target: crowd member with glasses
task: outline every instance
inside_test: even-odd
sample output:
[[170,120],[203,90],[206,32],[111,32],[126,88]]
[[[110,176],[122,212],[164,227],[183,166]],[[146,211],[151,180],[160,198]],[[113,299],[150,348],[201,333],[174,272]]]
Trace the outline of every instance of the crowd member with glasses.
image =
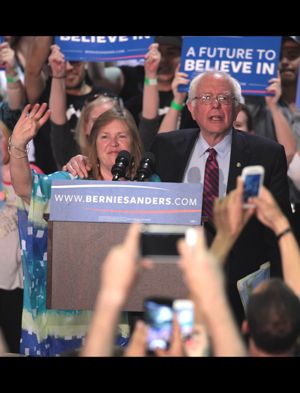
[[[290,210],[287,177],[287,163],[283,147],[273,141],[234,129],[233,125],[239,111],[242,100],[240,84],[228,74],[216,71],[207,71],[194,78],[190,85],[187,106],[193,118],[198,124],[199,129],[186,129],[158,134],[154,141],[151,149],[156,158],[156,170],[162,181],[171,182],[204,183],[206,161],[209,155],[208,149],[214,148],[219,169],[218,196],[223,197],[235,187],[236,177],[240,175],[244,166],[255,165],[262,165],[265,169],[265,177],[264,184],[273,194],[286,216],[290,216]],[[243,321],[244,312],[237,289],[236,283],[241,278],[257,270],[263,262],[271,261],[271,275],[281,275],[280,258],[276,238],[273,233],[258,222],[256,218],[252,218],[238,239],[229,256],[225,268],[227,278],[228,294],[236,317],[239,323]],[[204,222],[208,242],[211,242],[215,234],[213,222]]]

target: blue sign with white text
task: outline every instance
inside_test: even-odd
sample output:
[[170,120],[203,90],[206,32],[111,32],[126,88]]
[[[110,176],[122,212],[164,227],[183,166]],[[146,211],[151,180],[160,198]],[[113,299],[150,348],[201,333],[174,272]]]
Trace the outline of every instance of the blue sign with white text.
[[[268,93],[266,90],[269,84],[269,80],[277,77],[277,72],[280,54],[281,36],[237,37],[215,36],[194,36],[192,37],[184,37],[181,55],[181,60],[180,71],[188,74],[190,80],[200,73],[209,70],[215,70],[227,72],[240,83],[243,95],[273,95],[273,93]],[[188,86],[180,85],[179,91],[188,91]]]
[[202,202],[202,186],[198,184],[142,182],[117,181],[119,182],[82,180],[60,181],[56,180],[52,182],[50,208],[50,220],[55,221],[115,222],[122,223],[140,222],[150,224],[200,225]]
[[149,46],[154,42],[154,36],[55,36],[55,43],[58,45],[65,56],[66,60],[95,62],[112,61],[125,60],[143,58],[148,51]]

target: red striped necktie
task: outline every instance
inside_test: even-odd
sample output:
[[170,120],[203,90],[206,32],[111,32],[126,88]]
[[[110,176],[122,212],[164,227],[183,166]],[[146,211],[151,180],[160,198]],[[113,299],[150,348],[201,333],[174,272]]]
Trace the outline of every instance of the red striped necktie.
[[219,196],[219,166],[216,157],[217,152],[214,148],[210,148],[206,151],[210,153],[206,162],[204,179],[203,190],[202,215],[202,223],[208,221],[213,222],[213,207],[214,199]]

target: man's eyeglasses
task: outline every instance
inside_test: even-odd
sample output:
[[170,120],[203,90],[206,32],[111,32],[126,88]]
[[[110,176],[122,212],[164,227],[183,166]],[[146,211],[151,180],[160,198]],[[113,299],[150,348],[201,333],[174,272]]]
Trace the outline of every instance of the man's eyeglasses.
[[235,97],[231,95],[220,94],[220,95],[215,96],[208,94],[202,94],[202,95],[194,97],[192,100],[199,100],[201,104],[208,105],[212,104],[214,100],[217,100],[218,103],[222,105],[231,105],[232,103],[235,99]]

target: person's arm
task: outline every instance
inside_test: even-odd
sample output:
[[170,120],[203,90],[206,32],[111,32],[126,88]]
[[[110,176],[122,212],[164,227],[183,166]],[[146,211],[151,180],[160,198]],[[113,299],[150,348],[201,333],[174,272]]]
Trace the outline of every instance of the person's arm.
[[66,109],[66,88],[65,84],[66,72],[66,63],[63,55],[58,45],[51,45],[51,53],[49,57],[49,64],[51,68],[52,74],[51,89],[49,101],[49,107],[51,110],[51,121],[57,125],[62,125],[67,122]]
[[210,337],[211,337],[214,356],[246,356],[246,349],[236,324],[225,293],[224,276],[221,265],[207,249],[205,242],[203,228],[196,231],[192,244],[183,239],[178,242],[178,248],[181,258],[179,262],[179,266],[183,273],[183,277],[192,296],[199,308],[199,311],[203,317]]
[[217,232],[212,244],[210,250],[221,263],[224,263],[230,251],[246,224],[254,213],[254,208],[244,209],[243,206],[243,181],[241,177],[237,177],[237,185],[236,189],[232,191],[225,197],[216,199],[214,205],[214,221]]
[[46,77],[43,71],[43,67],[47,60],[49,55],[51,45],[53,40],[53,36],[36,36],[30,48],[26,59],[25,76],[25,89],[27,98],[29,103],[33,103],[37,101],[40,97],[45,88],[46,84]]
[[[284,280],[300,298],[300,254],[298,245],[292,230],[290,230],[280,237],[278,241],[281,255]],[[251,198],[250,202],[256,206],[256,216],[261,222],[272,230],[275,234],[277,236],[282,233],[290,227],[290,224],[287,218],[282,212],[271,193],[263,186],[260,193],[259,197]]]
[[44,103],[43,105],[36,104],[32,107],[31,105],[26,105],[15,127],[11,136],[9,145],[10,159],[10,169],[12,184],[17,195],[21,197],[26,203],[30,203],[32,187],[32,176],[29,164],[26,147],[28,142],[36,135],[40,127],[47,121],[50,116],[50,110],[46,110],[48,105]]
[[144,62],[145,75],[143,95],[143,104],[142,117],[146,119],[152,119],[156,118],[158,114],[159,102],[159,96],[157,82],[157,72],[161,59],[161,55],[158,49],[158,45],[159,44],[155,43],[150,45],[148,53],[145,56],[145,64]]
[[9,107],[11,110],[15,110],[20,109],[23,105],[25,98],[25,92],[23,84],[20,79],[18,74],[16,61],[15,54],[14,50],[11,48],[7,42],[0,44],[0,64],[5,65],[5,71],[7,83],[7,95]]
[[113,247],[109,253],[102,266],[101,277],[101,286],[98,295],[95,309],[92,320],[81,355],[84,356],[111,356],[113,349],[116,328],[120,313],[135,279],[138,268],[138,244],[140,229],[140,224],[132,224],[129,229],[124,242],[120,245]]
[[266,90],[270,92],[274,92],[276,94],[273,96],[265,96],[266,103],[271,113],[274,124],[275,131],[278,142],[284,146],[288,164],[291,161],[296,151],[296,139],[294,135],[291,127],[288,121],[284,115],[281,109],[278,105],[278,101],[281,95],[281,82],[280,78],[281,77],[270,79],[270,86],[268,86]]
[[289,177],[293,182],[296,188],[300,191],[300,151],[299,149],[292,159],[289,165],[287,174],[288,174]]
[[188,78],[188,74],[182,72],[178,72],[179,67],[178,65],[176,74],[174,79],[172,83],[173,99],[170,107],[167,113],[164,117],[159,129],[159,133],[172,131],[178,129],[178,123],[181,111],[183,109],[184,103],[187,93],[178,91],[178,87],[180,84],[187,85],[189,82]]

